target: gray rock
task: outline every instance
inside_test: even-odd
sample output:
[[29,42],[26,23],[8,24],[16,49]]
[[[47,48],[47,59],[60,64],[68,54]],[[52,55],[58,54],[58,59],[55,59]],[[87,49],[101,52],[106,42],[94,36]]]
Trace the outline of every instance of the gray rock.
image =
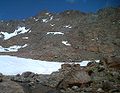
[[29,77],[32,78],[35,74],[31,72],[24,72],[24,74],[23,72],[21,76],[23,76],[25,78]]
[[104,93],[104,90],[102,88],[98,88],[97,91],[99,93]]
[[4,81],[3,80],[0,76],[0,82]]
[[0,93],[25,93],[23,90],[22,86],[21,86],[18,84],[12,81],[8,80],[1,82],[0,85]]
[[108,92],[111,93],[113,93],[120,92],[120,90],[118,89],[112,89]]
[[72,89],[74,90],[76,90],[80,87],[76,86],[73,86]]

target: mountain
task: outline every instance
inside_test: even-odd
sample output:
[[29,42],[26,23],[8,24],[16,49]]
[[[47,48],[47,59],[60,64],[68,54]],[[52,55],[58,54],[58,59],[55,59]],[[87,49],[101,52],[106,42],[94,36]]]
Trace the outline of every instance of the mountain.
[[120,54],[120,8],[104,8],[106,9],[102,9],[95,13],[84,13],[79,11],[71,10],[67,10],[61,13],[51,13],[47,11],[43,11],[32,17],[30,17],[26,19],[18,20],[0,21],[0,55],[13,55],[21,57],[53,61],[63,61],[67,62],[74,61],[89,60],[93,59],[97,60],[102,58],[104,56],[119,56]]

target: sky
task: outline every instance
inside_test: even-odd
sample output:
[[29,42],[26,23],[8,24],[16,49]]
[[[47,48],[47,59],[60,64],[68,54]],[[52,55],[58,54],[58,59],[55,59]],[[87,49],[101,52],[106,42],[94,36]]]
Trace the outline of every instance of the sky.
[[120,0],[0,0],[0,20],[6,20],[17,19],[21,19],[36,15],[36,14],[40,12],[40,11],[47,10],[51,12],[55,12],[56,13],[61,12],[65,10],[79,10],[83,12],[95,12],[100,9],[106,7],[111,6],[115,7],[120,6]]

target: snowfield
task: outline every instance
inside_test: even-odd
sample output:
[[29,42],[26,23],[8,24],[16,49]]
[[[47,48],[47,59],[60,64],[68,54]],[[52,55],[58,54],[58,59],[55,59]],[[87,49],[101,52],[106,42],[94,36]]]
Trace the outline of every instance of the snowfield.
[[[0,73],[3,73],[5,75],[15,75],[19,73],[20,74],[24,72],[29,71],[40,74],[50,74],[55,71],[59,71],[57,70],[61,68],[61,64],[65,64],[62,62],[53,62],[45,61],[37,60],[22,58],[17,57],[13,56],[4,55],[0,55]],[[81,66],[85,66],[91,61],[83,61],[79,63]],[[99,60],[96,60],[96,62],[99,62]]]

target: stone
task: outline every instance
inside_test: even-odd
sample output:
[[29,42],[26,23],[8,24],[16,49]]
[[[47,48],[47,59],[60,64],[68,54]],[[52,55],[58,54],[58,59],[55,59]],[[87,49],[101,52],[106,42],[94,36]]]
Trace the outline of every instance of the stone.
[[75,90],[79,88],[78,86],[73,86],[72,89]]
[[59,81],[62,83],[59,83],[59,87],[64,87],[64,88],[68,87],[77,86],[81,86],[83,84],[89,83],[91,80],[90,76],[88,75],[87,71],[84,70],[80,68],[80,65],[76,64],[65,64],[63,68],[65,69],[66,67],[66,70],[69,66],[69,72],[67,69],[67,73],[62,76],[64,76],[62,80],[63,81]]
[[85,90],[83,91],[88,92],[92,92],[94,90],[92,88],[88,87],[83,89]]
[[102,88],[98,88],[97,91],[99,93],[104,93],[104,90]]
[[111,89],[109,92],[109,93],[113,93],[120,92],[120,89]]
[[24,72],[20,75],[23,76],[25,78],[29,77],[33,77],[35,74],[31,72]]
[[65,93],[65,90],[61,89],[60,92]]
[[50,90],[45,93],[62,93],[56,90]]
[[113,68],[117,70],[120,70],[120,56],[105,56],[105,58],[104,56],[102,60],[101,58],[101,61],[104,65],[105,69],[108,69],[106,70]]
[[0,82],[4,81],[3,80],[0,76]]
[[13,81],[8,80],[4,80],[4,81],[0,83],[0,93],[25,93],[22,87],[23,86],[21,86],[15,82]]

